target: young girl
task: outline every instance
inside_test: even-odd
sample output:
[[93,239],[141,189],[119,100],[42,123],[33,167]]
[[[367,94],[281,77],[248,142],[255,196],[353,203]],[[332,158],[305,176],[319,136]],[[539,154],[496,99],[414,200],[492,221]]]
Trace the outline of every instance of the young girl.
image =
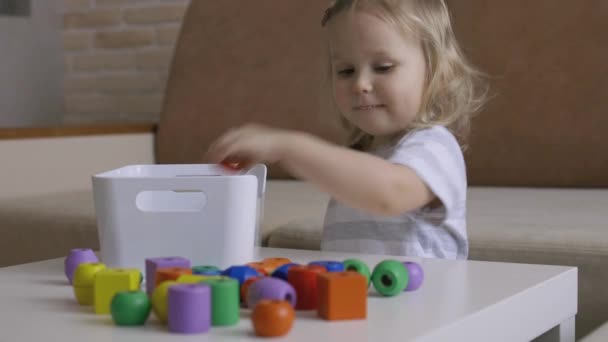
[[338,146],[306,133],[251,124],[228,131],[213,144],[207,155],[209,162],[238,161],[245,167],[253,163],[277,163],[294,176],[313,183],[332,196],[326,213],[322,243],[323,250],[460,259],[467,258],[468,246],[465,217],[467,181],[463,156],[460,145],[466,136],[471,115],[478,111],[483,101],[479,73],[467,63],[458,46],[451,27],[449,13],[444,0],[338,0],[328,8],[322,22],[327,32],[334,103],[353,134],[349,147]]

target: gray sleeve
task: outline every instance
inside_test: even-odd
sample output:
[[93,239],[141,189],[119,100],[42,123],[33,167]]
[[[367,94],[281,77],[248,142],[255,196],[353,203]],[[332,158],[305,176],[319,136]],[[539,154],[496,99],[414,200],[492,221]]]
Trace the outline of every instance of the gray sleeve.
[[461,149],[455,137],[446,129],[440,126],[434,127],[414,132],[401,139],[387,159],[393,163],[403,165],[412,169],[441,201],[448,215],[452,213],[461,212],[460,207],[465,205],[467,184],[466,179],[466,170]]

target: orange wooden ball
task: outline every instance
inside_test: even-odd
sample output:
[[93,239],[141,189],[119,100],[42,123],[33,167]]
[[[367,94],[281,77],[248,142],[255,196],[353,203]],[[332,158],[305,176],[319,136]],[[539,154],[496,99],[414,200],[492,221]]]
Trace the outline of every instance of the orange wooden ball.
[[280,300],[260,300],[253,310],[251,317],[254,329],[257,336],[268,337],[276,337],[286,335],[290,330],[295,319],[295,311],[289,302]]

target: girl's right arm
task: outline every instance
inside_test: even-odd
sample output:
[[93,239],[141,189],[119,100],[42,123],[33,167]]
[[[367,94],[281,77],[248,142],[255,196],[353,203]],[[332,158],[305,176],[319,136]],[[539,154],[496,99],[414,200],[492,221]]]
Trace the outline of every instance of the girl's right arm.
[[435,196],[414,171],[405,166],[397,165],[373,155],[345,148],[325,141],[313,135],[301,132],[282,130],[260,125],[247,125],[226,133],[213,144],[207,154],[207,160],[216,163],[227,161],[237,161],[245,168],[256,163],[278,163],[295,177],[311,182],[344,204],[380,215],[396,215],[422,207],[431,202]]
[[330,194],[339,201],[351,206],[377,214],[392,216],[423,207],[433,201],[435,197],[433,193],[414,171],[405,166],[394,164],[376,156],[332,144],[307,133],[298,132],[288,137],[281,145],[279,164],[294,176],[311,182]]

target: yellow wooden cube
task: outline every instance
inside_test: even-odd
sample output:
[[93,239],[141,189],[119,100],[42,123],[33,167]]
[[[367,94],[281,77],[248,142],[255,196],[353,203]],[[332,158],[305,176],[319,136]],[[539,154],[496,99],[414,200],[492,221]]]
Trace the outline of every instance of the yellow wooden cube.
[[141,272],[137,269],[127,269],[109,268],[96,273],[94,281],[94,301],[95,313],[100,314],[110,314],[110,306],[113,296],[120,291],[134,291],[140,289]]

